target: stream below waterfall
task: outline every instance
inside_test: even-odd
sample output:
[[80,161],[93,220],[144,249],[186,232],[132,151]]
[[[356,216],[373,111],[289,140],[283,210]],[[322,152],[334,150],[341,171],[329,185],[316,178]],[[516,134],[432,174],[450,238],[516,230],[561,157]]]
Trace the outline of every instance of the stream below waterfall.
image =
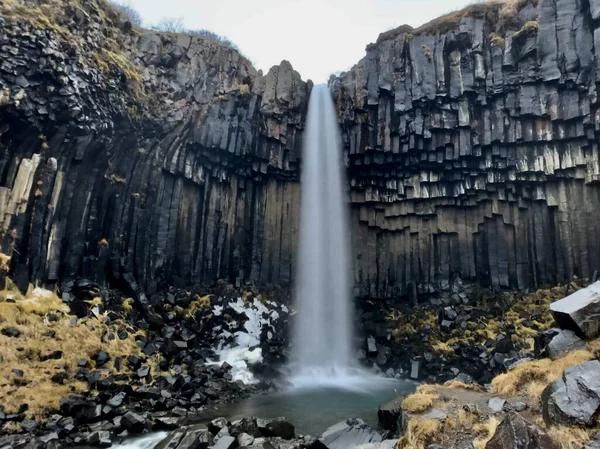
[[[329,387],[317,388],[300,388],[289,391],[254,396],[233,404],[222,404],[200,413],[194,422],[203,423],[219,417],[225,417],[232,420],[253,416],[264,419],[272,419],[285,416],[295,427],[297,433],[318,436],[331,426],[348,418],[360,418],[377,429],[377,412],[380,405],[395,398],[414,391],[416,384],[410,381],[391,380],[379,378],[376,382],[353,389],[342,389]],[[113,449],[152,449],[167,435],[164,433],[150,435],[113,446]]]

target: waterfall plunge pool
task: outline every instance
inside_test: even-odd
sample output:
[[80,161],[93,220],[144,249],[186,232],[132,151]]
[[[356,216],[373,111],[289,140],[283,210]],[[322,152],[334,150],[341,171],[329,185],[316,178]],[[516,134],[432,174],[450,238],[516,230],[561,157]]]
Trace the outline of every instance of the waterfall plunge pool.
[[[373,427],[377,428],[377,413],[379,406],[399,396],[403,396],[414,391],[417,383],[405,380],[396,380],[372,377],[362,383],[354,383],[351,388],[337,388],[333,386],[299,387],[280,392],[254,396],[233,404],[222,404],[202,412],[194,419],[194,423],[206,423],[218,417],[225,417],[231,420],[254,416],[262,419],[287,418],[295,427],[297,434],[319,436],[331,426],[348,418],[360,418]],[[115,449],[153,449],[168,433],[162,432],[158,434],[153,434],[112,446]]]
[[287,418],[295,427],[297,433],[314,436],[319,436],[329,427],[348,418],[360,418],[377,429],[377,413],[379,406],[399,396],[403,396],[414,391],[417,384],[412,381],[369,378],[370,383],[356,384],[351,388],[337,388],[333,386],[300,387],[280,392],[253,396],[239,402],[230,404],[221,404],[212,409],[206,410],[199,415],[200,422],[207,422],[218,417],[225,417],[231,420],[254,416],[262,419]]

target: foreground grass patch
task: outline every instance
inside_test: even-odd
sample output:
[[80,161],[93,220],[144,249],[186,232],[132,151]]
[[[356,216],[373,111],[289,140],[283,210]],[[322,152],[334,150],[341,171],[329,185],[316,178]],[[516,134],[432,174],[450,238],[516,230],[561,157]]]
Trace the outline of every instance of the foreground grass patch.
[[23,404],[27,404],[26,416],[42,422],[47,415],[58,408],[60,400],[71,393],[88,391],[88,385],[76,379],[75,375],[81,366],[97,368],[91,357],[101,350],[109,354],[110,360],[98,368],[103,377],[118,373],[113,363],[118,356],[125,361],[129,355],[142,356],[135,337],[140,334],[129,328],[122,320],[110,321],[103,315],[79,319],[68,314],[68,308],[55,293],[34,287],[25,296],[10,288],[0,292],[0,404],[6,413],[18,413]]
[[587,350],[580,350],[568,354],[564,357],[554,361],[548,358],[524,363],[519,365],[509,372],[495,377],[492,382],[492,393],[507,396],[513,396],[517,394],[527,394],[536,404],[540,402],[542,391],[552,382],[560,378],[566,368],[592,360],[595,358],[593,353]]
[[412,413],[420,413],[425,411],[432,407],[440,397],[436,390],[435,386],[426,384],[418,386],[416,392],[406,397],[402,402],[401,406],[404,411]]

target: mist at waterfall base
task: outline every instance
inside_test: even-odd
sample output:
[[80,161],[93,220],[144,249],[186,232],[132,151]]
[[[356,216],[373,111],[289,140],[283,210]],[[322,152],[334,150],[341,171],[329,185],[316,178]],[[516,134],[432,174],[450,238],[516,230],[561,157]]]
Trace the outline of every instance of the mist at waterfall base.
[[297,268],[295,286],[295,307],[297,311],[293,324],[292,362],[289,368],[289,381],[293,388],[319,388],[328,387],[348,389],[363,389],[371,385],[376,379],[365,370],[359,369],[354,360],[351,300],[349,219],[343,159],[337,113],[327,85],[316,85],[312,90],[309,101],[302,160],[300,223]]

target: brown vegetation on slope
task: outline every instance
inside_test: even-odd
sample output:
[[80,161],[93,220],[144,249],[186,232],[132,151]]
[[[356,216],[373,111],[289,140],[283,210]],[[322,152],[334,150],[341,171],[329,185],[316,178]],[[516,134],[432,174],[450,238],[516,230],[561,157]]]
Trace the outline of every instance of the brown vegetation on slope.
[[[77,372],[84,362],[86,367],[98,369],[102,377],[118,374],[132,374],[125,362],[130,355],[142,356],[136,337],[143,332],[132,329],[121,320],[108,321],[102,314],[81,319],[69,315],[69,309],[56,294],[43,289],[30,287],[26,295],[22,295],[7,278],[5,289],[0,292],[0,404],[6,413],[18,413],[22,404],[28,404],[26,415],[41,422],[57,410],[61,399],[72,393],[90,392],[90,386],[77,379]],[[102,349],[110,356],[109,362],[97,367],[91,358]],[[120,370],[114,365],[117,358],[123,360]],[[99,304],[98,299],[91,304]]]
[[461,19],[469,17],[475,18],[486,19],[493,31],[491,37],[495,36],[493,41],[496,45],[504,46],[504,33],[509,30],[518,30],[524,25],[519,18],[519,11],[529,4],[536,6],[538,5],[538,0],[488,0],[483,2],[474,3],[462,9],[441,16],[415,29],[407,25],[403,25],[399,27],[380,34],[377,40],[377,43],[390,39],[392,39],[401,34],[416,35],[441,35],[456,30],[460,23]]

